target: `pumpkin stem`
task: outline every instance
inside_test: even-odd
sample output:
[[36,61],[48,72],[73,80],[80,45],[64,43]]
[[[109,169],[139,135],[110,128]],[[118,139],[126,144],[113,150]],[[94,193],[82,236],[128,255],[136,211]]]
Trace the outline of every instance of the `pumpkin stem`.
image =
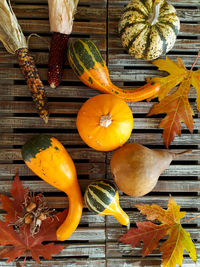
[[109,113],[109,115],[103,115],[100,117],[100,121],[99,125],[106,128],[112,123],[112,117]]
[[150,13],[148,20],[147,20],[151,26],[157,23],[158,21],[158,19],[160,11],[160,0],[155,0],[154,2],[153,9],[153,13]]

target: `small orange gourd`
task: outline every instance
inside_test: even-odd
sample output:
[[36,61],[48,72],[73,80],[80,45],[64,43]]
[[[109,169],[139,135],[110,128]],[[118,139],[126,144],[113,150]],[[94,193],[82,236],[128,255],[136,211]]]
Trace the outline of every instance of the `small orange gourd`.
[[69,207],[68,214],[65,220],[62,225],[58,228],[57,233],[57,239],[61,241],[68,239],[77,227],[80,221],[82,213],[83,205],[82,197],[77,177],[75,166],[70,156],[64,147],[56,138],[45,135],[37,135],[27,141],[24,145],[22,149],[22,156],[27,166],[37,175],[45,181],[51,185],[64,192],[68,195],[69,201]]
[[113,95],[109,94],[102,94],[93,97],[89,99],[83,104],[78,113],[76,124],[79,133],[84,142],[89,146],[97,150],[102,151],[110,151],[115,149],[123,145],[127,141],[131,134],[133,126],[133,116],[131,110],[125,101]]

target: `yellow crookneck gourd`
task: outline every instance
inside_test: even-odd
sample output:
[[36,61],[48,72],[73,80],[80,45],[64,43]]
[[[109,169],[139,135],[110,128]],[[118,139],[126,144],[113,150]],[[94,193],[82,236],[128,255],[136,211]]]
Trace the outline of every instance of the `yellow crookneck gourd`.
[[80,221],[82,213],[83,205],[82,197],[79,184],[77,178],[75,166],[70,156],[64,147],[56,138],[45,135],[37,135],[29,140],[25,143],[22,149],[22,156],[27,166],[37,175],[45,181],[51,185],[64,192],[68,195],[69,201],[69,207],[68,214],[65,220],[62,225],[58,228],[57,233],[57,239],[61,241],[68,239],[71,235],[76,229]]
[[98,180],[89,184],[85,192],[84,199],[87,206],[89,210],[93,211],[98,214],[103,215],[112,215],[120,224],[125,225],[129,228],[130,222],[129,217],[121,208],[119,204],[119,195],[118,191],[113,183],[107,180]]

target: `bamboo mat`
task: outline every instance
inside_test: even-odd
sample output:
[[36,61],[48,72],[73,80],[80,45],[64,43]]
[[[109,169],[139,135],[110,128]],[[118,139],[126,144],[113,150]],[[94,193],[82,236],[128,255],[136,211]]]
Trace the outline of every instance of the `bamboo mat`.
[[[75,124],[77,112],[82,104],[89,98],[99,93],[83,85],[76,77],[70,67],[66,64],[62,84],[57,90],[48,88],[47,81],[48,47],[51,35],[49,29],[47,0],[12,0],[13,7],[20,24],[26,36],[32,33],[38,33],[42,38],[34,37],[30,38],[30,48],[40,72],[40,76],[47,88],[51,116],[46,126],[36,112],[28,89],[18,66],[16,57],[7,53],[0,43],[0,193],[7,193],[17,169],[24,185],[35,191],[44,192],[51,208],[59,210],[66,208],[68,204],[66,196],[37,177],[26,167],[21,157],[21,146],[31,137],[39,133],[47,133],[56,137],[64,144],[74,161],[77,169],[79,182],[83,193],[89,181],[99,178],[111,178],[109,163],[112,153],[99,152],[89,148],[85,145],[79,136]],[[160,252],[156,250],[148,257],[142,259],[141,248],[131,249],[131,246],[122,244],[118,242],[119,237],[127,231],[113,217],[96,215],[84,207],[83,215],[79,226],[72,236],[64,243],[65,249],[51,260],[41,260],[41,266],[62,266],[117,267],[144,266],[151,267],[160,266],[161,262]],[[158,71],[150,62],[132,59],[122,48],[117,31],[117,26],[123,7],[129,2],[125,0],[80,0],[71,38],[84,37],[91,38],[99,48],[107,63],[112,81],[117,85],[128,88],[144,85],[144,79],[149,76],[165,75],[165,73]],[[186,219],[193,217],[200,212],[200,131],[200,114],[197,113],[195,100],[196,94],[193,88],[189,95],[191,104],[195,111],[194,122],[194,132],[192,136],[183,124],[182,137],[176,137],[169,147],[174,151],[181,151],[188,148],[193,148],[193,153],[184,155],[172,163],[169,168],[162,173],[158,183],[152,192],[141,198],[132,198],[121,193],[120,204],[130,216],[133,226],[135,221],[146,219],[134,208],[134,204],[158,204],[165,208],[170,192],[180,206],[187,212]],[[175,6],[181,21],[181,29],[175,46],[167,55],[174,60],[180,55],[188,68],[191,66],[200,48],[200,0],[175,0],[169,2]],[[147,146],[151,148],[164,148],[162,137],[162,130],[157,128],[162,117],[145,117],[149,110],[156,101],[148,102],[129,103],[134,115],[134,127],[130,140]],[[199,220],[197,219],[188,224],[184,224],[184,228],[189,231],[195,243],[198,255],[200,251],[200,241]],[[200,266],[200,260],[195,266],[186,253],[184,255],[183,267]],[[16,263],[7,263],[1,259],[0,266],[16,266]],[[32,260],[27,259],[27,266],[40,266]],[[200,68],[200,59],[195,66]]]

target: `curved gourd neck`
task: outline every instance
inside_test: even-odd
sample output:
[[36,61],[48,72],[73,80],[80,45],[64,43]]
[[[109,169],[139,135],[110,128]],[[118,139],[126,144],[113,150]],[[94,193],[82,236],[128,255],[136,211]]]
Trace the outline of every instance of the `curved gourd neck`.
[[117,191],[112,201],[104,211],[99,213],[100,214],[107,215],[111,215],[116,218],[116,219],[119,223],[128,227],[129,227],[130,223],[129,217],[122,209],[119,204],[119,195],[118,191]]
[[111,94],[111,92],[115,94],[117,97],[118,92],[123,92],[123,89],[120,88],[112,83],[112,82],[109,78],[109,81],[107,85],[106,87],[105,85],[105,89],[107,89],[109,94],[110,92]]
[[80,221],[82,215],[83,203],[80,187],[77,180],[75,183],[64,192],[68,195],[69,203],[69,207],[67,216],[64,222],[58,229],[56,234],[58,240],[63,241],[69,238],[71,235],[76,229]]
[[160,13],[160,0],[155,0],[153,7],[153,13],[151,13],[148,19],[149,24],[152,26],[158,22],[158,18]]
[[129,216],[122,210],[120,206],[119,206],[117,210],[116,209],[116,213],[113,213],[112,216],[115,217],[116,220],[122,225],[128,226],[126,227],[128,228],[130,227],[130,223]]

